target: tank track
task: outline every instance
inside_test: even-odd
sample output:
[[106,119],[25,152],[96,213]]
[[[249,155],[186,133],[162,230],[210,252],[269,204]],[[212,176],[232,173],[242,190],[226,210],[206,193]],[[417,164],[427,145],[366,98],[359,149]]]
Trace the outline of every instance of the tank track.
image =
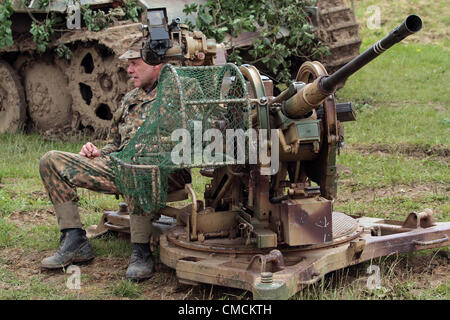
[[361,43],[358,31],[358,25],[353,10],[347,5],[345,0],[318,0],[317,5],[319,10],[318,17],[318,27],[317,34],[319,39],[328,46],[331,54],[321,61],[327,69],[328,73],[332,73],[351,60],[358,55]]

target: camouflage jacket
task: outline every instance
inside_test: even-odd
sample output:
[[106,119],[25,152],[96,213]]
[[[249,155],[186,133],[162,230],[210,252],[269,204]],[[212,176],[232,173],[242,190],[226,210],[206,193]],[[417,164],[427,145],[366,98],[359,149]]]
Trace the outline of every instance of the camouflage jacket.
[[101,149],[102,155],[108,154],[122,150],[128,143],[143,123],[148,115],[155,100],[157,95],[157,87],[147,94],[142,88],[135,88],[126,94],[120,107],[114,114],[112,126],[109,133],[106,145]]

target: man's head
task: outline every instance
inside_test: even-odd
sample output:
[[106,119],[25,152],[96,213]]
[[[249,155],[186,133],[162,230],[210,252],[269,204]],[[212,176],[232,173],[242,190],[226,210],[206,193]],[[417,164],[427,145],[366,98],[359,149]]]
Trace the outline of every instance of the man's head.
[[140,53],[142,42],[142,38],[138,38],[133,41],[130,45],[128,50],[124,54],[119,57],[119,59],[128,59],[129,65],[127,70],[134,82],[134,86],[147,90],[151,88],[156,80],[158,79],[160,71],[163,65],[163,64],[156,65],[154,66],[146,64],[141,58]]

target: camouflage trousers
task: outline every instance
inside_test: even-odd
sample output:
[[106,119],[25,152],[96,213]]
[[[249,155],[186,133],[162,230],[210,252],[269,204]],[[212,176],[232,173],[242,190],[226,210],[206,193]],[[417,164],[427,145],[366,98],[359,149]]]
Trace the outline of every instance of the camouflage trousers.
[[[120,192],[114,184],[115,175],[108,156],[99,157],[92,159],[72,153],[57,151],[50,151],[43,156],[40,161],[40,174],[46,190],[55,209],[55,213],[61,230],[69,228],[82,228],[82,224],[79,215],[77,203],[79,199],[77,193],[77,187],[83,188],[104,193],[108,193],[119,194]],[[130,207],[130,223],[131,241],[134,243],[145,243],[149,240],[151,228],[152,213],[146,213],[133,206],[133,200],[125,198]]]

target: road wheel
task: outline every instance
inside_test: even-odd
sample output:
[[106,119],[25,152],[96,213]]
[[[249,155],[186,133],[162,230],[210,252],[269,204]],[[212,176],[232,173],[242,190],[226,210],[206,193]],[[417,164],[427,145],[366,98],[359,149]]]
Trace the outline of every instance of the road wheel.
[[23,129],[25,124],[26,116],[26,105],[24,95],[24,91],[17,74],[9,64],[0,60],[0,133],[14,133]]
[[28,105],[28,113],[32,121],[34,127],[37,131],[42,132],[54,129],[59,129],[64,126],[70,124],[72,115],[71,106],[72,101],[70,93],[67,87],[67,79],[61,70],[55,65],[48,64],[43,62],[32,62],[24,69],[24,81]]
[[81,46],[73,52],[72,58],[67,73],[69,80],[69,88],[72,95],[73,102],[72,109],[79,117],[78,129],[89,128],[98,138],[104,138],[109,131],[114,112],[120,105],[124,95],[130,88],[128,84],[128,75],[124,66],[120,64],[113,54],[108,50],[104,48],[95,47],[91,44],[89,47]]

